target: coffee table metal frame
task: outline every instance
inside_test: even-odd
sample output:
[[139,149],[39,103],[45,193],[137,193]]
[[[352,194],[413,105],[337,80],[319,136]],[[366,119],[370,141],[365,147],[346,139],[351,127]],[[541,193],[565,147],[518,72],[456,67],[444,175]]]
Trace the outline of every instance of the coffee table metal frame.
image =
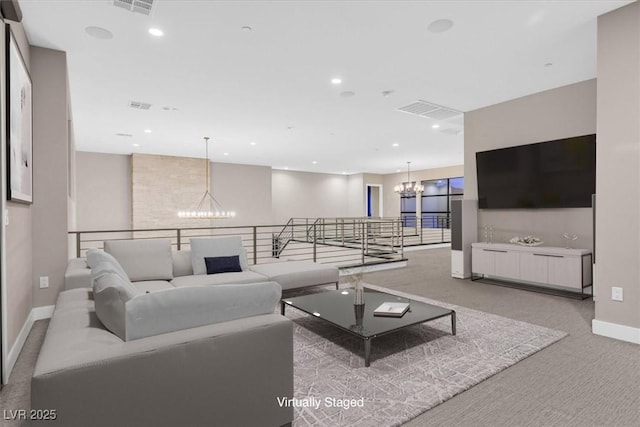
[[[386,317],[374,316],[378,319],[384,319],[388,321],[389,325],[389,329],[367,335],[363,335],[356,330],[350,329],[338,323],[332,321],[331,317],[323,316],[318,313],[296,305],[295,302],[297,298],[304,298],[305,303],[306,302],[318,295],[326,294],[326,292],[304,295],[299,297],[285,298],[281,299],[281,314],[285,315],[285,307],[288,305],[325,321],[330,324],[363,340],[364,342],[364,355],[365,367],[370,367],[371,343],[372,339],[406,328],[448,316],[451,316],[451,321],[452,335],[456,335],[456,311],[418,301],[402,298],[403,301],[409,302],[411,308],[415,308],[419,306],[424,306],[437,308],[446,312],[437,315],[418,317],[415,322],[407,323],[394,327],[394,322],[402,318],[392,317]],[[388,295],[390,300],[399,298],[398,296],[382,292],[374,291],[367,289],[367,293],[374,292],[384,295]],[[337,294],[345,292],[352,293],[354,289],[344,289],[338,290],[326,291]]]

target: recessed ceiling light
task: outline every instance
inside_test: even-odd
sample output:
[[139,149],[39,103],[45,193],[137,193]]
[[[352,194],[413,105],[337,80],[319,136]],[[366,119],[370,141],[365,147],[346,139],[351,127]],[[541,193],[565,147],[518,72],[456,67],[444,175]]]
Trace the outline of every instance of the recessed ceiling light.
[[434,129],[436,129],[440,127],[440,125],[438,124],[433,124],[432,127]]
[[398,147],[399,145],[399,143],[395,142],[397,143],[393,143],[392,146],[394,147]]
[[147,133],[152,133],[152,130],[150,129],[145,129],[144,132]]
[[318,162],[314,160],[313,162],[312,160],[312,164],[314,164],[314,165],[318,163]]
[[445,32],[449,30],[453,27],[454,23],[452,20],[446,19],[439,19],[432,22],[428,25],[428,30],[433,33],[440,33]]
[[154,36],[159,37],[164,35],[164,33],[161,29],[155,28],[151,28],[148,30],[149,34],[150,34]]
[[343,91],[345,92],[341,92],[340,95],[341,96],[346,98],[355,96],[355,92],[349,91]]
[[106,29],[99,27],[91,26],[89,26],[85,28],[85,32],[89,35],[95,38],[102,39],[112,39],[113,37],[113,33]]
[[342,172],[343,175],[347,175],[348,173],[345,171]]
[[284,167],[284,170],[289,170],[289,167]]
[[332,78],[331,83],[335,85],[338,85],[342,83],[342,80],[343,79],[335,77],[337,78]]
[[140,144],[136,143],[135,143],[134,142],[133,147],[137,147],[135,148],[140,147]]
[[397,173],[401,172],[401,170],[399,169],[397,169],[396,172]]
[[242,26],[241,29],[243,32],[247,32],[248,33],[252,31],[252,28],[249,26]]
[[224,152],[223,154],[224,156],[228,156],[230,154],[228,152]]
[[256,142],[250,142],[251,147],[252,146],[256,146]]

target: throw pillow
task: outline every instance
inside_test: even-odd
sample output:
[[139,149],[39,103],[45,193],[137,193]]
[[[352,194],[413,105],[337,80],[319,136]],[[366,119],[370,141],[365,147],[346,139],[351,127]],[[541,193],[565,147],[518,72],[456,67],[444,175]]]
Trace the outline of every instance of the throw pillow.
[[120,264],[129,277],[131,281],[170,280],[173,278],[173,263],[171,245],[170,239],[134,239],[132,240],[113,240],[104,242],[105,251],[111,254]]
[[117,260],[110,254],[104,251],[99,249],[92,248],[88,249],[86,254],[87,264],[92,270],[92,276],[93,274],[93,269],[100,264],[104,264],[103,269],[108,270],[121,276],[125,280],[129,281],[129,277]]
[[207,273],[207,275],[214,274],[230,272],[241,272],[242,270],[239,262],[239,258],[238,254],[233,256],[211,257],[205,257],[205,261]]
[[246,254],[242,244],[242,238],[239,236],[226,236],[228,237],[206,238],[191,238],[190,241],[193,272],[196,275],[202,275],[207,273],[205,258],[210,257],[231,256],[235,255],[239,256],[240,265],[243,272],[248,269],[248,262]]
[[140,293],[135,288],[128,280],[124,280],[120,275],[110,272],[104,272],[95,278],[93,286],[93,293],[96,314],[101,323],[110,331],[123,340],[126,340],[126,304]]

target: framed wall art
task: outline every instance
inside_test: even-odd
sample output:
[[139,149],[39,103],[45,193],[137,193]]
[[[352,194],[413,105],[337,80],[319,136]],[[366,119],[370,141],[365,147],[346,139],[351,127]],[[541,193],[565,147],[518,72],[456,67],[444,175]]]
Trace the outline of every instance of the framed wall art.
[[6,104],[7,154],[7,200],[30,204],[33,200],[33,171],[32,116],[32,81],[15,39],[8,24],[5,27],[6,51],[6,83],[7,91]]

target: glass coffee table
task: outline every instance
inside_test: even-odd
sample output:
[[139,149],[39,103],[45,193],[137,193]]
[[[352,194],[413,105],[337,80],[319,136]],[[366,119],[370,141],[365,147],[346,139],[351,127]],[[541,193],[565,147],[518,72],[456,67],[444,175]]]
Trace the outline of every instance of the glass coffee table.
[[[365,288],[364,305],[354,305],[355,290],[351,288],[323,292],[288,298],[282,298],[281,303],[281,312],[284,316],[286,305],[291,306],[325,321],[363,340],[364,344],[364,352],[365,366],[370,367],[371,340],[375,338],[401,329],[447,316],[451,316],[452,335],[456,335],[456,314],[453,310]],[[401,317],[392,317],[374,316],[373,311],[384,302],[408,302],[410,306],[409,310]]]

